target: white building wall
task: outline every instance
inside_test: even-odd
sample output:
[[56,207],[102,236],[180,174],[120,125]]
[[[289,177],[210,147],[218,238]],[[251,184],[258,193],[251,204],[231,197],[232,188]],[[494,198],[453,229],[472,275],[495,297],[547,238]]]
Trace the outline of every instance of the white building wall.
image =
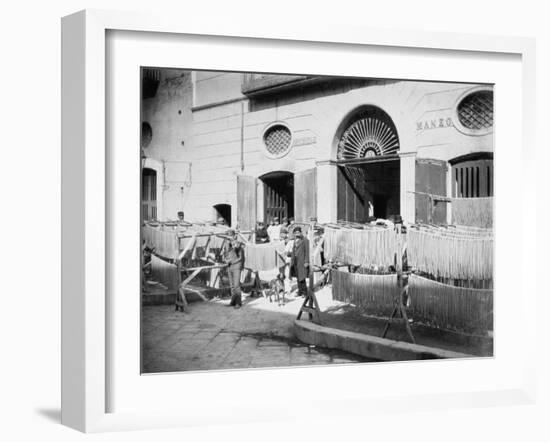
[[214,221],[213,206],[219,204],[230,204],[232,208],[232,223],[236,221],[236,176],[240,169],[241,145],[241,113],[242,101],[193,110],[194,123],[191,131],[194,139],[193,154],[193,184],[185,204],[190,207],[190,219],[194,221]]
[[159,173],[157,169],[157,191],[160,192],[157,201],[157,215],[160,220],[176,219],[178,210],[185,210],[184,200],[190,185],[189,178],[190,165],[193,160],[191,156],[193,139],[191,135],[191,130],[193,119],[191,108],[193,90],[190,73],[179,70],[163,70],[160,83],[155,97],[143,100],[141,115],[142,121],[150,123],[152,130],[152,137],[150,145],[143,149],[147,158],[162,166],[163,181],[159,181]]
[[[415,189],[415,158],[430,158],[446,160],[472,152],[493,150],[493,135],[472,136],[461,131],[456,116],[456,106],[465,93],[474,89],[476,85],[398,81],[370,81],[367,86],[359,88],[339,85],[314,92],[304,90],[265,99],[258,105],[241,94],[242,73],[194,72],[192,83],[189,72],[177,87],[177,79],[165,84],[156,97],[145,102],[143,116],[153,127],[153,140],[147,154],[164,163],[166,168],[164,196],[165,218],[175,217],[178,207],[183,206],[188,220],[213,220],[213,205],[224,203],[232,206],[233,223],[236,219],[236,176],[240,173],[257,177],[275,170],[296,172],[317,166],[318,219],[322,221],[336,221],[336,168],[328,162],[336,159],[337,143],[343,129],[342,122],[363,105],[373,105],[381,108],[391,117],[396,127],[400,141],[401,171],[401,212],[405,219],[414,220],[414,195],[408,191]],[[263,133],[274,121],[288,125],[293,137],[293,148],[284,158],[273,159],[266,155],[263,143]],[[258,213],[262,213],[261,185],[259,185]],[[244,161],[241,165],[241,148]]]

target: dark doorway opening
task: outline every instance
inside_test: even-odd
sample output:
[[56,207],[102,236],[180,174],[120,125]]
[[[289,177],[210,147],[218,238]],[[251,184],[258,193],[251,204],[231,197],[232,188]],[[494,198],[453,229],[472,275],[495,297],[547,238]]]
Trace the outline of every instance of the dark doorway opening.
[[157,220],[157,175],[155,170],[148,168],[142,168],[142,191],[141,195],[142,213],[142,221],[151,220]]
[[264,184],[264,219],[267,223],[274,217],[281,219],[285,217],[288,218],[294,217],[294,177],[292,173],[280,171],[275,171],[262,176],[260,178]]
[[388,218],[393,215],[400,215],[400,160],[393,161],[389,161],[370,163],[365,164],[363,167],[365,178],[365,184],[367,201],[372,201],[373,211],[373,216],[377,218]]
[[220,218],[223,219],[226,225],[231,226],[231,205],[227,204],[218,204],[213,206],[215,213],[216,220],[217,222]]
[[400,215],[400,162],[398,158],[378,159],[348,162],[342,161],[338,169],[338,220],[363,223],[373,217],[387,219],[394,215]]

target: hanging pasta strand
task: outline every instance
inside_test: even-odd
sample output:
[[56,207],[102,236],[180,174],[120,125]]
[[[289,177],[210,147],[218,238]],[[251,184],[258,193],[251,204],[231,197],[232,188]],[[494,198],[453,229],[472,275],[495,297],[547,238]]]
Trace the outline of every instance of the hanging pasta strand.
[[255,271],[262,271],[273,270],[285,264],[280,257],[284,252],[284,243],[280,242],[281,243],[253,244],[247,244],[245,248],[245,267],[249,268]]
[[412,228],[408,232],[408,257],[410,265],[414,268],[437,277],[446,278],[481,280],[493,279],[493,236],[486,231],[481,231],[457,229]]
[[333,299],[352,304],[359,309],[371,314],[388,315],[394,305],[395,297],[397,291],[397,279],[395,274],[378,275],[355,273],[351,273],[340,270],[333,270],[332,274],[333,294]]
[[411,301],[408,310],[414,320],[424,322],[439,328],[472,332],[486,332],[493,329],[493,290],[464,288],[444,284],[412,274],[409,279],[409,294]]
[[[457,287],[436,282],[413,274],[409,278],[409,290],[410,304],[407,309],[409,314],[416,322],[422,322],[442,329],[472,332],[486,332],[493,329],[493,290],[488,290]],[[392,311],[398,290],[396,275],[375,275],[345,272],[340,270],[334,270],[332,274],[333,280],[333,299],[351,304],[361,311],[378,316],[388,316]]]
[[178,254],[178,243],[177,238],[173,230],[167,231],[163,230],[162,226],[160,227],[154,227],[146,225],[142,228],[143,241],[144,239],[145,245],[154,250],[156,255],[166,259],[175,259]]
[[457,224],[482,227],[487,228],[492,227],[493,221],[493,197],[479,197],[477,198],[451,198],[451,202],[452,220],[453,224]]
[[219,234],[223,234],[227,228],[223,227],[198,225],[191,225],[182,230],[179,226],[173,226],[169,223],[157,223],[154,225],[145,224],[142,228],[142,238],[146,246],[154,250],[157,256],[167,260],[175,260],[181,251],[185,249],[190,242],[194,242],[193,254],[194,258],[204,258],[207,246],[212,251],[220,250],[219,249],[223,243],[223,239],[215,235]]
[[373,267],[388,267],[394,263],[394,259],[396,239],[394,229],[383,227],[372,227],[363,229],[341,228],[325,228],[325,257],[331,260],[356,266]]

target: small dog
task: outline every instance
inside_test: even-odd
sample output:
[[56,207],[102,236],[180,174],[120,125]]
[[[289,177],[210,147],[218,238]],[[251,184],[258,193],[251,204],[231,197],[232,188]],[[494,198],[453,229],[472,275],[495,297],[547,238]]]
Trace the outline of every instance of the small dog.
[[272,279],[269,284],[269,289],[267,289],[267,296],[272,303],[274,297],[277,302],[279,307],[280,306],[284,305],[285,299],[285,295],[284,280],[285,276],[281,273],[279,273],[276,278]]

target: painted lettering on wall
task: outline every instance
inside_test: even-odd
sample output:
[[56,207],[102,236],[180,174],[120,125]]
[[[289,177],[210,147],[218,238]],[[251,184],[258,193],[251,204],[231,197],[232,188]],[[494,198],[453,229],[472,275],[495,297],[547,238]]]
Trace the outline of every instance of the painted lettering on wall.
[[452,119],[449,117],[445,118],[439,118],[422,121],[418,121],[416,129],[417,131],[434,129],[452,127],[453,125]]

